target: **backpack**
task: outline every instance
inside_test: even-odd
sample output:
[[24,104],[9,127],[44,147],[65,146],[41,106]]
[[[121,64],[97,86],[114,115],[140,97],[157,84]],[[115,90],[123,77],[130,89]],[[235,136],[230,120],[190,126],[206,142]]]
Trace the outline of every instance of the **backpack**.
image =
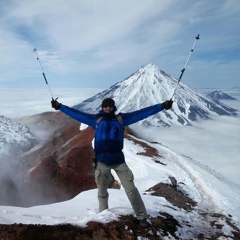
[[[114,116],[116,116],[116,118],[122,127],[123,131],[124,131],[125,126],[124,125],[122,117],[118,114]],[[95,129],[97,129],[99,123],[103,118],[103,116],[99,116],[96,121],[96,124]],[[93,164],[93,165],[96,170],[97,166],[97,160],[95,156],[94,155]]]

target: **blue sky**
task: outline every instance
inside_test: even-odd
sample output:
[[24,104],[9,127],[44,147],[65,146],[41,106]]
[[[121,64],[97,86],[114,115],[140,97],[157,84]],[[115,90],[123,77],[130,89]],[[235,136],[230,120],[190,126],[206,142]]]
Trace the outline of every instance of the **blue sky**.
[[25,0],[1,0],[0,6],[0,88],[42,88],[45,84],[39,64],[33,51],[33,47],[37,48],[39,57],[51,88],[108,88],[117,82],[122,81],[141,67],[150,63],[154,64],[167,73],[178,78],[185,63],[196,36],[200,34],[200,39],[196,45],[185,72],[182,81],[195,89],[202,88],[225,88],[240,87],[240,33],[239,29],[240,17],[240,0],[221,0],[217,1],[201,0],[196,1],[188,0],[161,0],[96,0],[92,1],[82,0],[43,0],[39,1]]

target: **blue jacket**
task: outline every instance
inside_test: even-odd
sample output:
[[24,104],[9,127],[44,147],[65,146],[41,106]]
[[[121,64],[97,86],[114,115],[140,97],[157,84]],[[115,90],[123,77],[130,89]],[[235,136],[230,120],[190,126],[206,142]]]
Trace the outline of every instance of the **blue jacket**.
[[[95,133],[94,147],[95,155],[96,159],[108,165],[120,164],[125,162],[125,158],[123,152],[123,134],[124,130],[122,125],[118,121],[115,115],[115,111],[110,113],[106,113],[102,110],[97,114],[90,114],[82,112],[64,105],[61,105],[60,110],[69,116],[78,121],[92,127],[96,130]],[[157,104],[152,106],[141,109],[133,112],[127,113],[119,113],[123,121],[124,127],[129,125],[137,122],[157,113],[163,110],[162,104]],[[96,120],[102,115],[102,120],[96,125]]]

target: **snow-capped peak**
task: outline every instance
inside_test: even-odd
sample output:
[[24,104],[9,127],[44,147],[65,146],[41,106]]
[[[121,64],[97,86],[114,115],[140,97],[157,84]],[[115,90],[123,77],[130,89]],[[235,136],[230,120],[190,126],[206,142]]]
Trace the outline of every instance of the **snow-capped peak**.
[[236,100],[236,98],[232,97],[229,95],[221,91],[216,90],[212,92],[207,95],[209,97],[216,101],[225,100]]
[[[177,80],[159,69],[159,68],[152,63],[140,68],[140,69],[130,76],[121,82],[117,83],[108,89],[86,100],[79,105],[73,106],[77,109],[88,112],[98,112],[100,109],[101,103],[104,98],[112,97],[115,100],[118,112],[131,112],[142,108],[169,100],[172,96],[177,84]],[[175,91],[173,108],[168,111],[164,111],[148,118],[140,122],[146,125],[152,125],[156,126],[163,125],[186,125],[191,124],[191,122],[201,118],[208,119],[212,115],[235,115],[235,109],[230,108],[220,103],[217,103],[211,99],[180,82],[176,92]]]

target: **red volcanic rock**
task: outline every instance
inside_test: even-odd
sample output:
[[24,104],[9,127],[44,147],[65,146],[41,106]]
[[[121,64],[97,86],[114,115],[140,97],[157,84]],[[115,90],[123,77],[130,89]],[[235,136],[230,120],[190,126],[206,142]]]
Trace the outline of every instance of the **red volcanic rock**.
[[86,146],[84,147],[77,147],[72,149],[71,151],[60,164],[60,165],[64,170],[69,171],[73,171],[79,174],[93,174],[93,167],[92,162],[93,164],[94,153],[92,147]]
[[30,153],[26,158],[27,162],[26,166],[30,169],[29,174],[29,181],[26,189],[27,195],[34,196],[24,201],[26,205],[35,205],[51,203],[67,200],[72,198],[83,191],[96,188],[94,173],[93,162],[94,152],[92,146],[92,142],[94,135],[94,129],[89,127],[81,132],[79,129],[80,123],[61,114],[57,114],[55,118],[51,118],[51,126],[56,123],[55,129],[52,133],[51,137],[43,143],[41,147]]
[[[63,187],[63,182],[60,181],[60,179],[64,179],[64,173],[52,156],[50,156],[46,158],[37,166],[30,172],[29,181],[29,189],[30,193],[33,193],[31,198],[27,199],[28,200],[30,205],[31,205],[31,201],[33,205],[44,204],[50,203],[55,201],[58,199],[66,199],[65,195],[67,194],[65,189]],[[61,187],[63,189],[60,191]]]
[[55,113],[45,113],[39,114],[30,118],[19,120],[19,122],[28,126],[34,132],[40,137],[40,141],[39,145],[35,146],[32,150],[24,154],[24,158],[23,160],[24,164],[23,169],[30,169],[37,165],[45,158],[49,156],[53,156],[56,161],[59,162],[63,160],[70,150],[76,147],[92,146],[92,141],[95,132],[93,128],[90,127],[82,131],[79,130],[80,125],[81,123],[73,119],[72,119],[60,112]]
[[52,156],[47,157],[37,166],[30,172],[29,183],[29,191],[33,193],[34,198],[28,199],[30,200],[28,204],[33,205],[43,204],[57,202],[66,200],[70,199],[74,197],[81,192],[87,190],[91,189],[96,188],[96,185],[94,175],[94,170],[92,165],[93,149],[89,147],[78,147],[80,148],[75,148],[70,151],[61,164],[57,163]]

